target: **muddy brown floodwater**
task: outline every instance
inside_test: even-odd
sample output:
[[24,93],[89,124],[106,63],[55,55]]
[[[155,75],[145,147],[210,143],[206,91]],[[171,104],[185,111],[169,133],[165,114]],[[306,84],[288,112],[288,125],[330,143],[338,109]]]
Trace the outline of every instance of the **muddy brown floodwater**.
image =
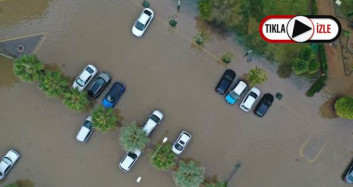
[[[51,2],[44,17],[6,27],[0,30],[1,39],[38,33],[46,33],[47,39],[37,53],[40,59],[55,69],[59,67],[68,77],[74,77],[89,63],[96,65],[100,71],[109,71],[114,81],[119,80],[128,87],[116,107],[125,120],[137,120],[141,125],[145,121],[149,113],[157,108],[164,112],[165,118],[152,135],[151,146],[155,144],[166,135],[172,143],[182,129],[188,131],[194,136],[185,152],[177,158],[193,158],[206,168],[206,176],[217,176],[220,181],[226,180],[232,172],[236,163],[240,161],[242,165],[227,186],[253,187],[257,186],[274,187],[340,187],[346,186],[340,177],[352,156],[353,126],[352,121],[337,119],[330,120],[321,118],[319,114],[319,108],[326,100],[318,94],[312,98],[305,97],[305,92],[310,85],[306,82],[300,83],[295,79],[279,79],[276,73],[276,69],[262,59],[256,58],[250,64],[241,58],[245,51],[241,46],[235,44],[231,37],[219,36],[211,32],[211,41],[205,45],[206,49],[191,47],[190,40],[197,31],[196,5],[195,1],[185,0],[177,17],[178,25],[171,33],[168,24],[169,17],[176,13],[176,1],[168,0],[151,0],[151,7],[157,15],[142,38],[136,38],[131,33],[131,27],[142,8],[138,0],[92,0],[82,1],[59,0]],[[175,186],[169,172],[156,171],[149,163],[150,148],[146,150],[129,173],[119,171],[118,164],[124,154],[118,141],[119,129],[106,133],[95,132],[87,144],[79,144],[74,138],[83,121],[90,113],[76,113],[67,110],[60,100],[46,98],[36,85],[10,81],[12,86],[0,86],[0,154],[4,154],[9,148],[15,148],[23,155],[2,185],[21,179],[28,179],[34,183],[36,187],[95,187],[99,186],[112,187],[132,187],[136,186],[155,187],[164,187]],[[226,104],[223,97],[214,92],[214,88],[226,68],[234,69],[239,77],[257,65],[268,72],[268,80],[264,85],[259,87],[263,93],[272,93],[281,92],[284,96],[281,101],[276,100],[271,109],[264,118],[255,117],[252,113],[241,112],[239,105],[231,106]],[[236,60],[226,67],[219,64],[217,58],[227,50],[235,52]],[[0,74],[1,79],[13,75],[10,66]],[[140,175],[143,179],[139,185],[135,181]]]

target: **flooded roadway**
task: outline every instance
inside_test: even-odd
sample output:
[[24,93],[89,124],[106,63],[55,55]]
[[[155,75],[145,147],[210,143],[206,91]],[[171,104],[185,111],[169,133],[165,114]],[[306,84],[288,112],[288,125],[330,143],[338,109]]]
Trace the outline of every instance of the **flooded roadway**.
[[[332,120],[322,119],[318,113],[319,106],[326,100],[318,96],[308,99],[304,94],[308,86],[289,79],[280,79],[276,74],[276,70],[261,59],[256,59],[250,64],[240,57],[245,53],[241,47],[234,45],[232,39],[213,36],[213,40],[206,44],[207,52],[191,47],[189,39],[196,31],[196,22],[192,8],[182,7],[176,31],[171,32],[166,22],[175,9],[174,1],[157,0],[151,1],[156,17],[144,37],[139,39],[132,36],[131,27],[141,9],[139,1],[118,0],[114,1],[76,1],[63,0],[51,2],[44,19],[37,19],[4,28],[0,32],[1,39],[42,32],[47,33],[47,39],[36,54],[46,63],[57,64],[68,76],[75,77],[87,63],[95,64],[100,71],[109,71],[114,79],[126,84],[127,90],[117,106],[125,120],[136,120],[142,123],[153,109],[158,108],[164,112],[165,119],[152,135],[152,145],[166,135],[172,142],[182,129],[190,131],[194,138],[181,158],[193,158],[206,168],[206,176],[218,175],[219,180],[226,180],[233,169],[236,162],[241,161],[242,166],[230,182],[228,186],[267,186],[271,187],[296,186],[320,187],[346,186],[339,177],[352,156],[352,121],[338,119]],[[164,187],[175,186],[169,173],[155,170],[148,162],[148,148],[129,174],[118,170],[118,163],[124,154],[118,142],[118,131],[103,133],[95,132],[87,145],[81,145],[75,140],[75,136],[82,122],[88,114],[75,113],[67,110],[59,100],[46,98],[35,84],[13,83],[9,86],[0,86],[0,134],[1,140],[0,149],[3,154],[10,147],[16,148],[23,156],[3,185],[20,179],[30,179],[38,187],[89,186],[123,187],[128,186]],[[225,103],[223,98],[214,92],[214,88],[225,68],[216,62],[214,54],[221,55],[227,48],[235,51],[236,61],[229,65],[240,76],[256,65],[264,68],[269,74],[269,81],[259,88],[262,92],[283,93],[284,97],[281,102],[276,100],[267,116],[261,120],[252,114],[240,111],[239,106],[230,106]],[[324,137],[327,142],[315,161],[309,162],[299,154],[304,143],[316,137]],[[140,184],[135,183],[137,176],[143,176]],[[192,1],[184,1],[192,5]]]

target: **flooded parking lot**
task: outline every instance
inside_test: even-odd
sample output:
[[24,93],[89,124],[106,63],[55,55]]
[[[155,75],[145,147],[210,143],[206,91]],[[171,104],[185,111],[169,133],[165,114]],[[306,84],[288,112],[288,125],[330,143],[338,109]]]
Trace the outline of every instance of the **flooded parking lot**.
[[[47,37],[37,54],[45,63],[56,64],[67,75],[74,77],[89,63],[96,65],[100,71],[110,71],[113,81],[118,80],[127,85],[127,90],[116,107],[120,110],[124,120],[136,120],[142,124],[149,113],[158,108],[164,112],[165,118],[161,125],[153,132],[151,144],[155,144],[166,135],[172,142],[181,130],[188,130],[194,136],[187,149],[179,158],[193,158],[205,167],[207,176],[217,175],[220,181],[226,180],[234,169],[235,162],[242,162],[241,168],[229,182],[229,186],[267,186],[271,187],[296,186],[318,187],[346,186],[339,178],[352,156],[352,122],[340,119],[330,120],[321,118],[317,112],[324,99],[319,96],[310,99],[304,96],[307,85],[298,84],[290,79],[279,79],[275,69],[260,59],[255,59],[253,63],[247,63],[241,60],[243,49],[233,43],[231,39],[214,38],[210,43],[206,52],[192,47],[189,39],[195,33],[196,22],[192,8],[182,9],[176,31],[171,32],[166,22],[175,9],[173,1],[152,0],[151,4],[157,16],[143,38],[137,39],[131,33],[131,28],[136,17],[142,9],[139,1],[120,0],[112,1],[52,1],[44,18],[3,28],[0,32],[1,39],[37,33],[46,33]],[[0,154],[12,147],[18,150],[23,156],[3,184],[9,183],[20,179],[30,179],[38,187],[89,186],[130,186],[162,187],[175,186],[169,173],[155,170],[148,162],[150,149],[146,150],[129,174],[119,171],[118,163],[124,154],[118,142],[118,130],[106,133],[95,132],[89,142],[84,145],[78,143],[74,138],[88,112],[83,114],[68,111],[59,100],[46,98],[36,85],[8,81],[0,86],[0,141]],[[226,68],[215,61],[213,54],[219,54],[223,48],[232,48],[236,53],[237,61],[228,66],[236,71],[239,77],[257,64],[268,72],[269,81],[260,87],[262,93],[283,93],[284,97],[281,101],[276,100],[266,117],[262,119],[241,111],[238,105],[230,106],[214,90],[215,85]],[[325,148],[314,147],[318,155],[310,155],[314,160],[310,162],[300,155],[301,147],[313,139]],[[11,66],[5,65],[1,78],[11,76]],[[143,180],[138,185],[135,181],[141,175]],[[318,131],[323,139],[314,138]]]

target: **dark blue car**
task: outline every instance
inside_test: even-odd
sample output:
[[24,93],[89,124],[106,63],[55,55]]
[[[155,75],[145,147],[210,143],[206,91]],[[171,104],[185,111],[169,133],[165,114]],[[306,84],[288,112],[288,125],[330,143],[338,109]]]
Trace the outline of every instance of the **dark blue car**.
[[115,82],[112,86],[109,91],[105,96],[102,102],[102,105],[106,108],[113,108],[119,100],[122,95],[125,91],[126,87],[121,83],[117,82]]

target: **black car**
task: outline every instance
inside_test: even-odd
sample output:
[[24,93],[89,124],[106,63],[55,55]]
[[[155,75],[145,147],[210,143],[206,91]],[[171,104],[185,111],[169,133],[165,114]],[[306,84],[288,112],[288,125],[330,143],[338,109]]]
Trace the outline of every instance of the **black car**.
[[106,108],[113,108],[119,100],[126,89],[125,85],[119,82],[115,82],[111,87],[107,94],[105,96],[103,100],[102,101],[102,105]]
[[274,100],[274,96],[268,93],[266,93],[261,99],[254,110],[254,114],[260,117],[263,117],[266,113],[272,104]]
[[100,96],[100,95],[106,87],[110,82],[111,81],[111,77],[109,73],[105,72],[103,72],[99,74],[98,78],[96,78],[91,86],[88,91],[88,95],[94,98],[96,98]]
[[235,78],[236,77],[236,73],[232,70],[229,69],[225,71],[222,77],[218,83],[216,89],[215,87],[216,92],[222,95],[224,95],[227,91],[231,84]]

